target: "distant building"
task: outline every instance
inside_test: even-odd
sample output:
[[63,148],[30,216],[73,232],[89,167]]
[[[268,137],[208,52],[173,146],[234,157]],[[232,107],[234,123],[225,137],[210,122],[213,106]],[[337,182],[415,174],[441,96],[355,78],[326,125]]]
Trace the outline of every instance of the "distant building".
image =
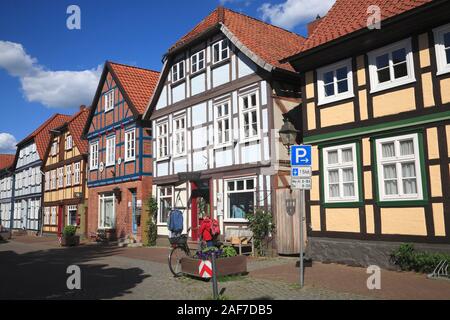
[[14,165],[15,155],[7,154],[0,154],[0,225],[6,228],[10,228],[12,202],[14,187],[14,180],[13,171]]

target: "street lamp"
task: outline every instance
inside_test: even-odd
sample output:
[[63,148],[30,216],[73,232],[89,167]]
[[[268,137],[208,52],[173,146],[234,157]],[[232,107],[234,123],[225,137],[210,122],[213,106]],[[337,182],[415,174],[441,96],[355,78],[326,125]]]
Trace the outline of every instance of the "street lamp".
[[289,155],[290,153],[290,147],[296,143],[298,131],[292,123],[286,118],[283,119],[284,123],[282,127],[279,132],[282,143],[288,150]]

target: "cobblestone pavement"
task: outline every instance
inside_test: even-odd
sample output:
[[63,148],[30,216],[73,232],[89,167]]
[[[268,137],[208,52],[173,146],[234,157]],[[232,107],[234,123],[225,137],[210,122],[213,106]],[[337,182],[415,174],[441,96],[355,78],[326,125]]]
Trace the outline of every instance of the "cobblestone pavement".
[[[57,247],[52,240],[34,242],[13,240],[7,243],[0,244],[0,274],[2,274],[2,284],[0,288],[0,299],[137,299],[176,300],[180,299],[195,300],[211,299],[212,293],[211,283],[184,277],[176,279],[170,273],[164,259],[167,249],[156,250],[148,249],[140,249],[146,254],[154,251],[156,257],[138,258],[128,257],[138,254],[130,249],[92,245],[65,249]],[[345,294],[309,287],[300,290],[298,286],[284,282],[248,277],[239,277],[219,283],[219,288],[227,299],[366,299],[364,296]],[[69,265],[78,265],[81,269],[82,279],[81,283],[82,289],[78,291],[67,290],[66,281],[69,276],[66,272]],[[249,260],[249,271],[288,262],[284,259],[266,259],[261,261]]]

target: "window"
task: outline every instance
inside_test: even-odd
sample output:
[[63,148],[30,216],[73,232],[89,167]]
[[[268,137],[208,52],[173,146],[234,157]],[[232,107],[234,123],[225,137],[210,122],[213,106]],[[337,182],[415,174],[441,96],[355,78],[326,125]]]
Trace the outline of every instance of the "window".
[[104,104],[105,112],[107,112],[113,109],[114,109],[114,89],[109,91],[104,95]]
[[172,210],[173,202],[173,192],[172,187],[163,187],[159,188],[159,217],[158,221],[160,224],[167,223],[168,219],[169,212]]
[[351,63],[351,59],[350,59],[322,68],[317,71],[318,77],[318,90],[319,104],[323,104],[333,102],[344,99],[353,97],[353,80]]
[[231,121],[230,114],[231,116],[230,107],[230,101],[226,101],[217,104],[214,106],[215,118],[214,124],[215,130],[214,140],[217,147],[221,147],[227,145],[231,142],[231,131],[230,127]]
[[445,25],[434,30],[435,47],[437,63],[437,67],[438,71],[437,74],[439,75],[450,72],[450,24]]
[[135,138],[135,130],[134,128],[131,130],[126,132],[125,135],[125,161],[131,161],[135,160],[135,143],[136,145]]
[[113,136],[106,139],[106,166],[111,166],[115,165],[115,154],[116,140],[115,136]]
[[411,134],[402,136],[380,139],[376,139],[376,158],[379,199],[381,201],[412,200],[424,200],[424,196],[421,173],[421,162],[419,156],[419,147],[418,134]]
[[68,165],[65,167],[66,173],[66,186],[71,186],[72,184],[72,165]]
[[46,172],[45,175],[45,191],[51,190],[50,189],[50,172]]
[[81,166],[80,162],[78,162],[74,164],[74,179],[73,184],[76,185],[80,184],[81,176]]
[[77,226],[77,206],[72,205],[67,207],[67,225]]
[[94,170],[98,169],[98,146],[99,146],[98,142],[97,142],[90,144],[90,170]]
[[213,48],[213,63],[215,64],[225,60],[229,58],[229,48],[228,39],[225,39],[215,43],[212,48]]
[[56,188],[56,170],[52,170],[51,173],[51,182],[50,186],[51,190],[55,190]]
[[57,169],[57,178],[58,176],[57,184],[58,188],[63,188],[64,186],[64,168],[62,167]]
[[99,215],[99,228],[102,229],[113,229],[115,226],[115,199],[114,194],[103,194],[99,196],[99,208],[100,206]]
[[259,138],[259,131],[260,133],[259,124],[259,102],[258,91],[239,96],[239,103],[241,115],[240,114],[241,128],[241,141],[246,142],[250,140],[254,140]]
[[172,66],[172,82],[174,83],[182,79],[184,79],[185,75],[185,62],[184,60],[177,63]]
[[57,207],[51,207],[50,226],[51,225],[56,225],[57,223]]
[[73,139],[71,135],[69,135],[66,137],[65,148],[67,150],[71,150],[73,147]]
[[45,207],[44,212],[44,223],[45,225],[49,225],[50,223],[50,209],[49,207]]
[[329,147],[323,149],[323,165],[324,167],[323,174],[325,202],[330,203],[355,202],[359,200],[359,196],[357,152],[356,143],[351,144]]
[[32,168],[31,170],[30,168],[30,176],[29,183],[32,187],[33,186],[36,184],[36,174],[38,170],[36,168]]
[[169,123],[165,122],[158,125],[157,126],[157,158],[159,159],[163,159],[167,157],[168,155],[168,124]]
[[55,141],[54,141],[51,148],[51,154],[52,156],[56,156],[57,155],[57,151],[58,147],[57,149],[58,143]]
[[246,178],[248,179],[230,180],[226,180],[226,198],[227,204],[226,215],[226,219],[242,220],[246,220],[246,214],[252,212],[253,212],[254,208],[256,191],[256,178]]
[[205,50],[202,50],[196,53],[191,56],[191,73],[195,73],[199,71],[204,69],[205,65]]
[[413,56],[411,48],[411,40],[408,39],[374,51],[369,53],[369,64],[371,88],[371,92],[375,92],[405,84],[410,83],[415,81],[413,65]]
[[184,155],[186,151],[186,118],[187,117],[184,116],[174,119],[173,123],[174,129],[174,155],[177,156]]

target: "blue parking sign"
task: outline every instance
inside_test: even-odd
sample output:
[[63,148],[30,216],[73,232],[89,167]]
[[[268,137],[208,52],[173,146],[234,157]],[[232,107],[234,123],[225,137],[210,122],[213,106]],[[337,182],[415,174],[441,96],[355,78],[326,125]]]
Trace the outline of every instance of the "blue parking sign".
[[298,146],[292,146],[291,149],[291,166],[311,166],[312,164],[312,146],[308,145],[302,145]]

